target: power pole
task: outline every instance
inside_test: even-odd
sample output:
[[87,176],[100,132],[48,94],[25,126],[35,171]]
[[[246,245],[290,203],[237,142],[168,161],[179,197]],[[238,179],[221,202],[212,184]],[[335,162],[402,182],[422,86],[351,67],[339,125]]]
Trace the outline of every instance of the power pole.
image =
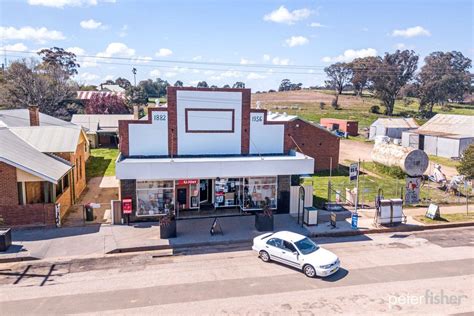
[[355,212],[357,215],[358,210],[359,194],[359,184],[360,166],[360,158],[358,161],[357,173],[356,186],[356,191],[355,208]]
[[136,88],[136,77],[137,69],[134,67],[133,66],[132,72],[134,76],[134,85]]

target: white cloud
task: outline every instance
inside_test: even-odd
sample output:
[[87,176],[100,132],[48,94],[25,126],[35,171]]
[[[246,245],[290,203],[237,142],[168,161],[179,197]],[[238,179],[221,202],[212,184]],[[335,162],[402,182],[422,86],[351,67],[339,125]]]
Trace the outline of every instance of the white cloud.
[[271,58],[270,55],[266,54],[264,54],[263,57],[262,57],[264,61],[270,61]]
[[399,30],[397,29],[392,32],[392,36],[397,37],[403,37],[408,38],[420,36],[430,36],[431,34],[429,31],[421,26],[414,26],[416,27],[411,27],[404,29]]
[[406,48],[406,45],[403,43],[397,43],[395,46],[396,49],[402,50]]
[[202,60],[202,56],[196,56],[191,59],[194,61],[198,61]]
[[310,42],[309,41],[306,37],[302,36],[293,36],[285,40],[286,45],[290,47],[292,47],[305,45]]
[[215,73],[216,72],[211,70],[208,70],[204,71],[204,74],[207,75],[211,75]]
[[171,50],[167,48],[160,48],[158,52],[157,51],[155,55],[158,57],[165,57],[169,56],[173,54],[172,50]]
[[152,77],[159,77],[161,75],[161,71],[158,69],[153,69],[155,70],[151,70],[149,74]]
[[242,76],[242,73],[239,71],[233,70],[230,70],[223,72],[218,75],[213,76],[209,77],[209,79],[214,80],[220,80],[228,78],[237,78]]
[[376,56],[377,55],[377,51],[375,49],[371,48],[366,48],[368,49],[363,49],[357,50],[349,49],[345,51],[342,55],[340,55],[333,57],[329,57],[327,56],[322,59],[323,62],[328,62],[326,63],[335,62],[349,62],[356,58],[360,58],[372,56]]
[[7,50],[5,51],[10,51],[23,52],[28,50],[27,46],[22,43],[18,43],[11,45],[7,45],[0,47],[1,52],[2,51]]
[[280,6],[279,8],[264,16],[264,21],[269,21],[277,23],[284,23],[289,25],[293,24],[298,21],[305,19],[311,15],[311,10],[305,8],[296,10],[290,11],[283,6]]
[[324,28],[328,26],[322,24],[318,22],[312,22],[310,25],[310,27],[319,28]]
[[90,83],[99,79],[100,78],[98,75],[86,72],[82,73],[81,73],[76,77],[78,81],[88,83]]
[[109,44],[104,52],[97,53],[97,57],[131,57],[135,55],[135,50],[131,48],[129,48],[126,44],[118,42],[114,42]]
[[144,64],[149,63],[152,59],[152,57],[146,56],[140,56],[135,58],[131,61],[134,63],[139,64]]
[[289,59],[285,59],[277,57],[275,57],[272,59],[272,63],[275,65],[289,65],[290,61]]
[[114,3],[117,1],[113,0],[102,0],[104,1],[96,0],[28,0],[28,4],[32,5],[59,8],[63,8],[67,6],[77,7],[88,6],[96,6],[99,2],[103,2]]
[[253,64],[254,62],[250,60],[245,58],[241,58],[240,63],[240,64],[244,65]]
[[102,22],[96,21],[94,19],[90,19],[88,20],[84,20],[80,22],[80,26],[85,29],[96,29],[102,26]]
[[178,74],[175,72],[167,72],[166,74],[165,72],[165,77],[167,78],[171,78],[176,76]]
[[114,76],[110,74],[108,76],[107,74],[104,78],[103,76],[103,81],[112,80],[114,79]]
[[71,52],[75,54],[82,69],[83,68],[87,68],[96,67],[97,65],[96,59],[93,57],[86,56],[87,54],[85,50],[83,48],[79,47],[70,47],[65,49],[67,50],[65,51]]
[[59,31],[53,30],[49,30],[45,27],[35,28],[27,26],[19,28],[11,27],[6,27],[0,26],[0,39],[9,40],[13,39],[26,40],[30,40],[35,41],[40,43],[44,43],[48,41],[57,40],[64,40],[65,36]]
[[250,73],[249,73],[247,77],[248,80],[252,80],[265,79],[266,77],[266,76],[256,73],[252,73],[254,72]]

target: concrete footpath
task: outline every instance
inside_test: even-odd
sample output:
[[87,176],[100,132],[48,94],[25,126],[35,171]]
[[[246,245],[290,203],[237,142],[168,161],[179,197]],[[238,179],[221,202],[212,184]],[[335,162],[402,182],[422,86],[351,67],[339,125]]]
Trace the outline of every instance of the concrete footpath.
[[[262,233],[255,230],[254,223],[254,216],[238,216],[234,217],[222,217],[217,220],[224,234],[211,236],[209,231],[214,218],[179,220],[177,223],[178,237],[171,239],[159,239],[159,223],[144,223],[129,225],[116,225],[98,224],[79,227],[71,227],[55,229],[26,229],[13,231],[13,244],[7,252],[0,253],[0,263],[5,262],[40,259],[53,259],[57,260],[75,257],[91,257],[104,256],[114,253],[153,250],[166,250],[170,254],[179,249],[204,246],[215,246],[236,243],[250,243],[253,238]],[[374,210],[359,210],[358,229],[352,229],[350,219],[337,222],[336,228],[331,227],[328,223],[321,223],[316,226],[307,227],[297,223],[296,218],[287,214],[275,215],[274,231],[287,230],[313,237],[340,236],[396,231],[422,230],[429,227],[414,220],[410,214],[417,215],[426,211],[421,209],[413,211],[406,210],[407,222],[394,228],[378,227],[373,226],[373,218]],[[457,213],[465,211],[465,207],[451,208],[441,213]],[[454,227],[460,223],[444,224],[449,227]],[[474,225],[473,221],[467,225]]]

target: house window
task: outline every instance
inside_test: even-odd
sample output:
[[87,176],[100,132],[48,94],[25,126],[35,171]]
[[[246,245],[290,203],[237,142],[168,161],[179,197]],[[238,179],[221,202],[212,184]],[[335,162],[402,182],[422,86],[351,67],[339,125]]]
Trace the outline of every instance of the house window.
[[37,181],[33,182],[25,182],[26,200],[26,204],[29,204],[44,203],[44,193],[43,182]]
[[169,212],[170,208],[174,208],[174,198],[175,194],[174,185],[174,181],[137,181],[136,185],[137,199],[137,207],[136,216],[152,216],[163,215]]
[[239,206],[241,201],[241,189],[242,179],[236,178],[219,178],[215,180],[215,207],[226,207]]
[[243,195],[243,210],[260,210],[266,205],[273,209],[277,209],[277,177],[250,177],[244,178]]
[[63,178],[59,180],[57,185],[56,186],[56,196],[58,196],[62,194],[69,186],[69,174],[66,174]]

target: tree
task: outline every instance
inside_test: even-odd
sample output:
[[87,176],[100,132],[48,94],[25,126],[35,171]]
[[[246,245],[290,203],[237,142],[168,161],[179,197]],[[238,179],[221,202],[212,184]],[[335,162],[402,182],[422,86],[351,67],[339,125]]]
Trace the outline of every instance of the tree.
[[73,99],[78,89],[77,84],[69,80],[70,76],[69,72],[57,65],[50,62],[41,64],[36,60],[24,60],[12,62],[4,73],[4,83],[0,88],[0,103],[8,107],[19,108],[25,108],[30,105],[34,105],[38,106],[41,112],[54,116],[64,107],[66,102]]
[[184,85],[182,81],[178,80],[174,83],[174,87],[183,87]]
[[222,87],[224,88],[231,88],[230,85],[227,84]]
[[354,87],[355,92],[358,96],[362,96],[362,93],[365,88],[369,87],[370,83],[369,77],[371,69],[375,67],[378,60],[377,57],[368,56],[370,57],[358,58],[354,59],[348,66],[352,71],[352,75],[351,82]]
[[85,112],[88,114],[126,114],[130,113],[129,109],[125,103],[124,99],[116,95],[106,95],[102,93],[95,93],[86,103]]
[[394,54],[386,53],[382,60],[380,57],[371,71],[369,77],[373,84],[373,86],[377,96],[382,102],[385,108],[385,115],[392,115],[396,98],[401,88],[411,80],[417,68],[418,57],[414,51],[405,50],[403,51],[397,50]]
[[474,177],[474,144],[471,144],[464,152],[457,167],[458,172],[463,175],[467,177],[469,179],[473,179]]
[[232,88],[237,89],[241,89],[245,88],[245,83],[243,82],[235,82],[232,87]]
[[199,83],[198,81],[197,88],[207,88],[209,87],[206,81],[200,81]]
[[450,52],[433,52],[424,59],[425,63],[420,72],[417,79],[419,85],[420,103],[420,110],[431,114],[433,110],[433,106],[436,104],[444,105],[449,100],[463,100],[464,94],[469,91],[471,82],[469,70],[472,62],[460,52],[454,51]]
[[289,91],[291,86],[291,81],[288,79],[283,79],[280,84],[279,89],[278,87],[278,91]]
[[328,82],[334,87],[338,95],[342,94],[343,89],[350,81],[352,77],[352,70],[347,63],[338,62],[327,67],[324,70],[329,78]]
[[56,66],[62,69],[71,76],[78,74],[78,70],[77,70],[80,66],[76,61],[76,55],[61,48],[53,47],[49,49],[43,49],[37,53],[42,59],[44,66]]
[[115,84],[126,90],[132,86],[131,82],[128,79],[120,77],[115,80]]
[[143,87],[144,86],[136,86],[138,87],[132,86],[126,90],[127,103],[131,106],[136,105],[144,105],[148,104],[148,96],[145,91]]

